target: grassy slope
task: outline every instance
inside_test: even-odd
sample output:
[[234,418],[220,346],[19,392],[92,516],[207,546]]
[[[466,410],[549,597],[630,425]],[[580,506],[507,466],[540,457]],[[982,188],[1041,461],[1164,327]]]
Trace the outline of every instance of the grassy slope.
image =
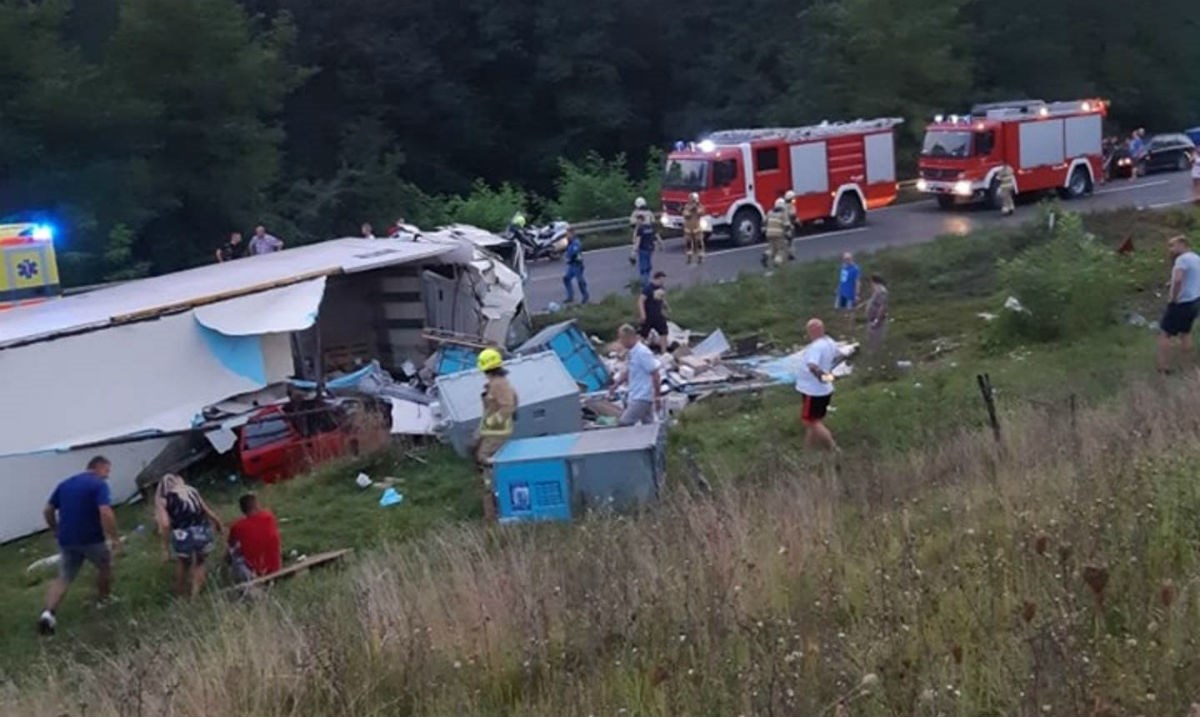
[[[982,417],[973,383],[976,371],[991,372],[1005,411],[1065,405],[1068,394],[1088,399],[1108,397],[1121,387],[1123,378],[1146,367],[1149,335],[1145,330],[1119,326],[1071,345],[996,352],[977,339],[983,322],[975,312],[995,307],[994,266],[997,258],[1010,255],[1029,240],[1027,233],[941,241],[928,247],[881,254],[864,261],[865,270],[883,272],[891,281],[895,319],[889,342],[891,355],[919,362],[912,375],[898,376],[888,365],[844,383],[832,422],[848,451],[848,460],[862,469],[884,459],[907,461],[905,450],[942,443],[961,429],[981,425]],[[347,545],[366,547],[421,534],[442,521],[471,515],[475,510],[468,466],[436,450],[429,465],[370,466],[372,475],[405,475],[409,504],[386,512],[351,486],[359,466],[342,466],[269,491],[266,499],[283,519],[286,545],[305,553]],[[799,438],[791,392],[782,390],[702,404],[688,411],[672,442],[693,451],[711,478],[769,483],[781,473],[801,472],[809,459],[794,451]],[[700,330],[720,326],[733,335],[758,330],[782,347],[798,341],[803,317],[826,310],[833,265],[821,263],[788,269],[769,279],[751,278],[734,285],[698,288],[675,301],[677,321]],[[63,617],[83,642],[96,646],[129,640],[128,621],[152,622],[166,615],[165,575],[148,537],[134,536],[117,585],[127,602],[99,616],[84,615],[77,591]],[[0,586],[6,664],[24,662],[33,645],[25,630],[44,589],[39,580],[24,577],[22,566],[50,549],[44,537],[0,550],[0,568],[20,577]],[[1135,231],[1144,249],[1188,220],[1180,216],[1123,214],[1092,219],[1093,228],[1112,243]],[[588,330],[606,334],[627,315],[624,304],[611,299],[580,316]],[[860,510],[851,504],[832,511],[833,535],[854,545]],[[1148,287],[1164,268],[1158,261],[1147,259],[1137,264],[1137,283]],[[529,695],[507,694],[487,703],[491,712],[526,699]],[[342,593],[334,583],[315,581],[292,590]],[[1147,293],[1131,295],[1130,304],[1148,312],[1158,301]],[[636,674],[608,687],[626,696],[625,687],[643,689]],[[553,527],[516,536],[573,536]],[[121,515],[126,526],[144,518],[136,507]],[[222,486],[220,502],[228,516],[232,492]],[[423,697],[448,708],[441,692]],[[51,651],[78,647],[62,640]],[[230,616],[207,616],[225,626]],[[863,557],[852,549],[842,559]]]

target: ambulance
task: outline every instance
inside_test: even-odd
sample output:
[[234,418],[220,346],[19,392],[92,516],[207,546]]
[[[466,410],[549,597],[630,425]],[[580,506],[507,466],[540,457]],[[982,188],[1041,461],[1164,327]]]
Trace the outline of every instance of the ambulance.
[[49,224],[22,223],[0,225],[0,256],[3,260],[0,276],[0,310],[43,301],[60,295],[61,291],[53,243],[53,229]]

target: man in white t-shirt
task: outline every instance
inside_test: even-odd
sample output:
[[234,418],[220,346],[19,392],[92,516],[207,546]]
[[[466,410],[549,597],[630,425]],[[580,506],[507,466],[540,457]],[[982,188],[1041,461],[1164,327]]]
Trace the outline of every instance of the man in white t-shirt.
[[806,329],[811,342],[802,352],[802,365],[797,373],[795,388],[803,398],[801,418],[806,430],[806,444],[808,448],[834,451],[839,450],[833,436],[824,422],[834,389],[832,371],[844,358],[835,343],[825,332],[825,327],[821,319],[813,318],[807,322]]
[[649,424],[654,422],[656,413],[661,406],[660,388],[661,382],[661,375],[659,363],[649,348],[642,342],[637,330],[627,324],[621,326],[618,331],[619,342],[628,352],[626,369],[618,376],[610,392],[610,396],[614,395],[617,387],[623,384],[628,383],[628,391],[626,408],[618,420],[619,426],[630,426],[640,423]]

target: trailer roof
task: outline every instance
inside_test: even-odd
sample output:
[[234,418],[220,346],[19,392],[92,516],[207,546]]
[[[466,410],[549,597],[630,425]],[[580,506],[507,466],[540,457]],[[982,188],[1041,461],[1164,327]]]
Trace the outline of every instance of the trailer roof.
[[343,238],[132,281],[88,292],[50,300],[0,313],[0,349],[122,323],[155,317],[222,300],[259,292],[323,276],[354,273],[430,259],[456,251],[457,246],[439,242],[419,243],[396,239]]

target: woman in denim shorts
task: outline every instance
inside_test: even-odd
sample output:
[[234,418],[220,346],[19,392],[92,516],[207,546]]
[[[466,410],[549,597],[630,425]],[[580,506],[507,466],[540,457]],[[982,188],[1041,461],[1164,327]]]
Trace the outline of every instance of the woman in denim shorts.
[[164,561],[175,559],[174,591],[179,597],[197,595],[205,582],[206,574],[206,556],[212,551],[215,540],[223,531],[221,520],[202,498],[197,490],[189,485],[178,475],[168,474],[163,477],[158,486],[155,503],[156,517],[163,542]]

